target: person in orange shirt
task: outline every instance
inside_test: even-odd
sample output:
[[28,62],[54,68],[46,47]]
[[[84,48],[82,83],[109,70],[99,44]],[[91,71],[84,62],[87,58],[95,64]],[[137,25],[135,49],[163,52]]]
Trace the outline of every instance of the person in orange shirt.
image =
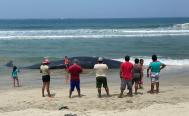
[[70,62],[69,58],[66,56],[64,58],[65,72],[65,81],[67,85],[69,78],[69,76],[68,69],[71,63]]

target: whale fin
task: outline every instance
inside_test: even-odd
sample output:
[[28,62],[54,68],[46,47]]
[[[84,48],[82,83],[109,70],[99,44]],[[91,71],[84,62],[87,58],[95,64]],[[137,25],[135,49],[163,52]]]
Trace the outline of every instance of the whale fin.
[[13,67],[13,61],[12,60],[10,61],[6,64],[4,65],[8,67]]

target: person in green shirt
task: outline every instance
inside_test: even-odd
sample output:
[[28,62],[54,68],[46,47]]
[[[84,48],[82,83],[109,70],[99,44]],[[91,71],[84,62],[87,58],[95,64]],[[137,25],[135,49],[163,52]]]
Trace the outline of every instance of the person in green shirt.
[[159,93],[159,81],[160,71],[167,66],[159,61],[157,61],[157,56],[156,55],[152,55],[152,61],[154,61],[150,63],[149,66],[147,70],[147,77],[150,77],[151,79],[151,90],[147,92],[152,93],[154,93],[154,85],[156,85],[156,93]]
[[13,66],[12,76],[13,80],[13,86],[16,87],[15,84],[15,79],[17,83],[17,87],[21,86],[19,84],[18,73],[20,72],[18,68],[15,66]]

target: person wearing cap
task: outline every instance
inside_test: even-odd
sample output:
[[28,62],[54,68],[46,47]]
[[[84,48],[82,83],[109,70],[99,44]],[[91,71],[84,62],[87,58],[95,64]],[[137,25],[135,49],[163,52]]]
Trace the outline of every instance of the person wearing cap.
[[159,83],[160,71],[167,66],[159,61],[157,61],[157,55],[153,54],[155,55],[152,55],[152,61],[149,65],[148,69],[147,70],[147,77],[151,77],[151,90],[147,92],[153,94],[154,92],[154,85],[156,85],[156,93],[159,93]]
[[79,67],[79,61],[76,59],[74,59],[74,64],[72,65],[68,68],[68,72],[70,73],[70,85],[69,98],[71,98],[72,92],[73,92],[75,87],[76,87],[78,94],[79,97],[81,97],[80,86],[80,73],[82,73],[82,69],[80,65]]
[[43,83],[42,90],[42,97],[45,97],[44,92],[45,88],[46,88],[48,95],[48,97],[51,97],[50,91],[49,87],[50,89],[50,72],[48,64],[49,64],[49,60],[46,58],[47,59],[43,59],[45,60],[43,61],[41,66],[40,67],[40,73],[42,73],[42,79]]
[[96,74],[96,87],[98,90],[98,97],[101,97],[101,88],[103,84],[103,88],[104,87],[108,97],[109,95],[109,89],[107,84],[107,80],[106,76],[107,78],[106,72],[107,74],[108,66],[105,64],[103,64],[103,58],[101,57],[98,58],[98,63],[94,65],[94,69]]
[[128,96],[130,96],[131,98],[132,94],[132,86],[133,72],[133,65],[130,61],[129,63],[130,58],[129,56],[125,56],[125,62],[121,64],[120,71],[121,85],[120,89],[121,91],[120,96],[119,94],[119,98],[122,98],[124,90],[125,90],[126,86],[127,86],[128,91],[129,89]]

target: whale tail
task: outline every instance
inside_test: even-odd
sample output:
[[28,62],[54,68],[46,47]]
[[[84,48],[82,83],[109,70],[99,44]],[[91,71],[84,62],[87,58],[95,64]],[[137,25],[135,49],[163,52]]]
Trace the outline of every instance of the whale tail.
[[10,61],[6,64],[4,65],[8,67],[13,67],[13,61],[12,60]]

